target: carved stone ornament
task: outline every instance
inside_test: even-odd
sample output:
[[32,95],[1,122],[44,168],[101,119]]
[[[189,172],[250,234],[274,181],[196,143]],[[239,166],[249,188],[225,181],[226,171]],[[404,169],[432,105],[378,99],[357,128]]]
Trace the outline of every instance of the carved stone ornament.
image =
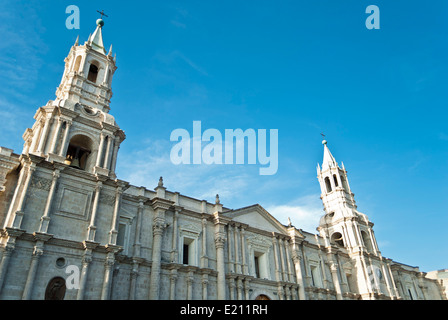
[[47,191],[49,191],[52,183],[52,180],[37,176],[33,176],[31,183],[31,187]]

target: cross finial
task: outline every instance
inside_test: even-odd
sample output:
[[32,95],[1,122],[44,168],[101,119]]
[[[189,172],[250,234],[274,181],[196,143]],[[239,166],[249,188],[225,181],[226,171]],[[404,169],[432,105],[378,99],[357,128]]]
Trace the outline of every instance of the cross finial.
[[322,144],[325,145],[327,144],[327,141],[325,139],[325,134],[321,133],[321,135],[323,138]]
[[104,12],[104,10],[101,11],[101,12],[97,10],[97,12],[101,15],[101,19],[104,17],[102,16],[108,17]]

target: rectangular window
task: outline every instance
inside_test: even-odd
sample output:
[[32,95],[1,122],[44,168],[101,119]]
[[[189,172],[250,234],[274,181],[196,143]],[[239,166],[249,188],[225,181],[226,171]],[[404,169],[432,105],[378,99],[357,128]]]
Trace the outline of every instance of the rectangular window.
[[189,263],[189,245],[185,244],[183,246],[183,264],[188,265]]
[[311,265],[310,267],[311,271],[311,275],[312,285],[316,287],[322,287],[321,276],[320,278],[319,270],[319,266],[317,265]]
[[256,278],[260,278],[260,271],[259,266],[260,268],[259,263],[259,257],[255,256],[254,258],[255,268],[255,274]]
[[266,253],[262,252],[254,252],[254,276],[261,279],[269,279],[268,266],[266,261],[267,257]]
[[413,297],[410,289],[408,289],[408,292],[411,300],[415,300],[414,299]]
[[185,265],[190,265],[197,266],[197,261],[196,246],[197,242],[196,239],[193,239],[184,237],[183,239],[182,252],[181,259],[182,257],[182,263]]

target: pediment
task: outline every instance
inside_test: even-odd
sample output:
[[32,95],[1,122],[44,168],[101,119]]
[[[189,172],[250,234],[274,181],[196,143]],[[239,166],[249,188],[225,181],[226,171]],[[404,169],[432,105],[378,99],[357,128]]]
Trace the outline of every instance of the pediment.
[[289,234],[288,229],[290,228],[282,224],[276,219],[266,210],[260,205],[256,204],[251,206],[223,213],[234,221],[240,222],[248,225],[251,227],[270,232],[273,232],[283,234]]

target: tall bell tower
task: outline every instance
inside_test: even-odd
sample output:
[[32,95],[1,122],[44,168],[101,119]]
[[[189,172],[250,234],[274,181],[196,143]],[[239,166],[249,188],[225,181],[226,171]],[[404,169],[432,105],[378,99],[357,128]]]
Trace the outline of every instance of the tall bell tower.
[[39,108],[34,117],[36,121],[31,129],[27,129],[23,136],[25,142],[22,154],[30,154],[44,158],[50,162],[62,163],[89,173],[114,178],[118,150],[121,143],[125,138],[125,134],[116,123],[114,117],[109,114],[112,94],[112,81],[116,68],[116,57],[112,55],[112,45],[107,53],[104,47],[102,32],[105,22],[100,18],[96,22],[96,28],[94,32],[83,45],[79,45],[79,36],[65,60],[65,67],[61,82],[56,91],[56,100],[48,102],[46,106]]
[[324,152],[322,167],[318,165],[317,170],[317,174],[321,190],[321,198],[323,203],[325,214],[321,217],[319,225],[317,229],[322,237],[327,241],[329,247],[337,248],[341,251],[347,253],[352,259],[357,281],[358,289],[364,299],[371,299],[377,297],[378,294],[384,294],[379,276],[383,272],[381,252],[379,251],[373,230],[373,224],[366,215],[358,211],[356,203],[348,181],[347,172],[343,164],[339,165],[328,148],[327,141],[323,140]]

